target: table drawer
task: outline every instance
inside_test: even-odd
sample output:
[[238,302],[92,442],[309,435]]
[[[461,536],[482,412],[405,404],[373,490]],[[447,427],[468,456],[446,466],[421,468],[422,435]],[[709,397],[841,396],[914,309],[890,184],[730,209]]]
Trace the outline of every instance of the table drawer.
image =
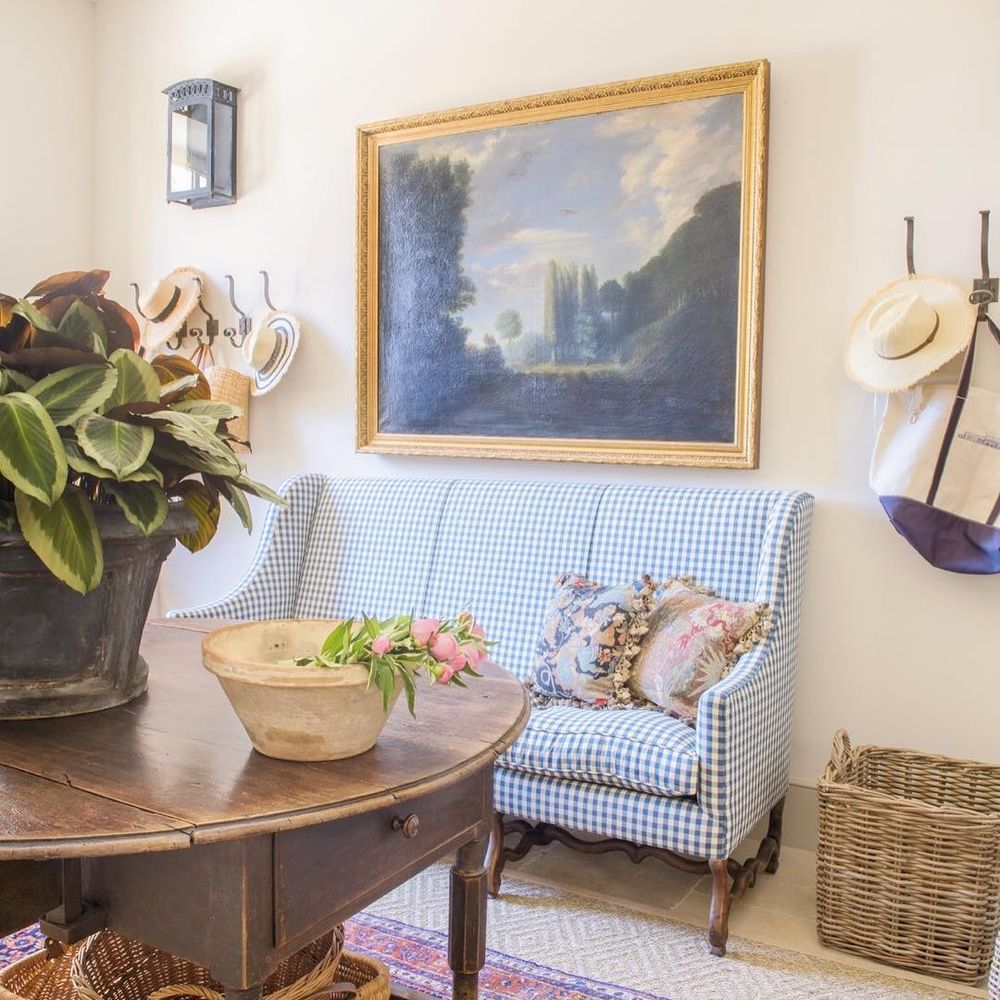
[[282,952],[292,950],[315,938],[333,923],[342,921],[466,842],[487,834],[492,813],[492,776],[489,769],[453,786],[354,817],[276,834],[274,840],[275,943]]

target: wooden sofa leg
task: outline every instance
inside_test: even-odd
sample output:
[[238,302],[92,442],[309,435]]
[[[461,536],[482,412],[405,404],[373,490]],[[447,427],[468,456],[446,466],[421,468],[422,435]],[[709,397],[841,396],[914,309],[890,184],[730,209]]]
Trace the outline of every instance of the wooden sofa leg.
[[718,957],[725,957],[728,938],[728,923],[731,900],[731,882],[729,870],[729,863],[727,859],[713,859],[708,862],[712,876],[712,893],[709,920],[708,939],[711,953]]
[[487,879],[487,890],[490,897],[497,897],[501,887],[502,873],[505,863],[504,830],[504,814],[495,810],[486,863]]
[[785,800],[784,796],[770,810],[767,838],[774,841],[775,847],[765,870],[772,874],[778,871],[780,860],[780,853],[782,834],[783,812]]

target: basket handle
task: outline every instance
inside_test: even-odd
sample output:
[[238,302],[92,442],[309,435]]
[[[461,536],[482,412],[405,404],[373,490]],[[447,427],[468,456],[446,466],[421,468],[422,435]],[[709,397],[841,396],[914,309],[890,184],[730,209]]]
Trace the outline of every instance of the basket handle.
[[834,735],[829,766],[830,770],[841,772],[847,767],[852,757],[852,745],[847,731],[841,727]]

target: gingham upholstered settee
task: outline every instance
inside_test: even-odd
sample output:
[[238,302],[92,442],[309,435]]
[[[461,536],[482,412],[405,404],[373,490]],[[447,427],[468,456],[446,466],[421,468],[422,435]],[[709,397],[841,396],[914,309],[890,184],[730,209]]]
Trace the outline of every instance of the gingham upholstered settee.
[[[636,861],[652,853],[684,868],[715,873],[709,937],[714,953],[724,954],[730,901],[743,893],[762,867],[776,868],[780,833],[780,804],[787,788],[798,625],[812,498],[804,493],[559,483],[335,478],[305,473],[283,484],[291,508],[270,510],[253,565],[232,593],[215,603],[173,612],[176,616],[237,618],[387,616],[402,612],[444,617],[468,607],[498,643],[494,659],[523,679],[528,676],[555,575],[575,570],[603,582],[623,582],[645,572],[656,578],[685,572],[732,600],[770,602],[776,627],[765,642],[743,656],[729,676],[702,697],[694,729],[656,710],[602,711],[564,707],[536,710],[522,738],[499,760],[494,781],[498,819],[491,853],[494,892],[505,860],[522,856],[532,845],[557,840],[580,847],[569,829],[606,839],[586,850],[626,849]],[[729,854],[771,809],[770,835],[753,864],[739,865]],[[517,844],[503,848],[503,833],[521,835]]]

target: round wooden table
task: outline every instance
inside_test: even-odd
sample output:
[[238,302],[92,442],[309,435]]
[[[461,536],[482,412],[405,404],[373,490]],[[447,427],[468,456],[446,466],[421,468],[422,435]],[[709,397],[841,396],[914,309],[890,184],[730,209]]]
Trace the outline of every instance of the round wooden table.
[[456,998],[474,998],[485,957],[486,879],[484,865],[492,822],[492,772],[495,759],[518,737],[530,712],[523,686],[506,672],[492,666],[466,690],[429,685],[418,692],[416,721],[401,707],[394,712],[375,748],[359,757],[335,762],[292,763],[256,754],[217,682],[201,665],[200,639],[220,622],[187,620],[149,624],[141,650],[150,667],[150,690],[135,702],[112,710],[64,719],[0,723],[0,934],[44,918],[43,929],[69,944],[105,926],[206,966],[226,987],[227,1000],[259,1000],[262,982],[280,961],[442,857],[453,853],[449,954]]

